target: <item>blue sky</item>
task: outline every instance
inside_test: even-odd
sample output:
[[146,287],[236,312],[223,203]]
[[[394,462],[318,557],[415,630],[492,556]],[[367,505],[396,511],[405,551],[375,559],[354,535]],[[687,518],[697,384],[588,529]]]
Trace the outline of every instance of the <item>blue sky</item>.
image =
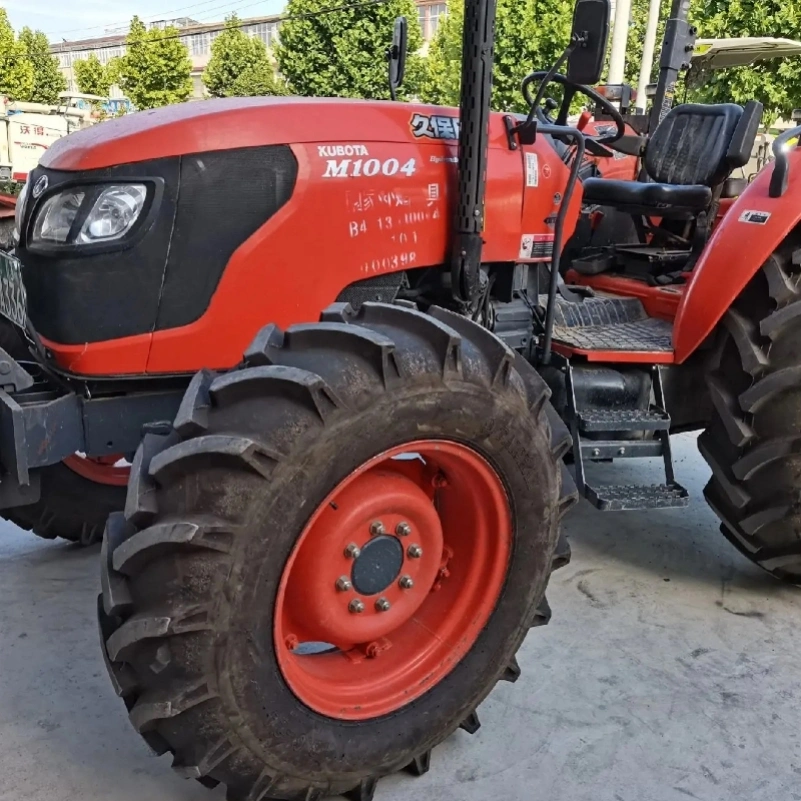
[[200,0],[66,0],[0,0],[0,6],[5,7],[13,26],[17,30],[26,25],[44,31],[52,41],[71,40],[103,35],[105,28],[119,26],[136,14],[148,21],[179,16],[188,16],[201,22],[211,22],[221,20],[234,11],[242,17],[279,13],[285,4],[285,0]]

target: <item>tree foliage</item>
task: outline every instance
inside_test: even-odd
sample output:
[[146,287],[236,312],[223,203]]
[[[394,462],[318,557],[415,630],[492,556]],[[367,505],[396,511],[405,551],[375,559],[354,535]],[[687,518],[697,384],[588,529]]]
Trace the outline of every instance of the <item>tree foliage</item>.
[[24,44],[16,39],[14,31],[8,19],[6,10],[0,6],[0,94],[8,96],[12,100],[28,101],[31,96],[34,85],[34,69],[32,61],[28,58]]
[[191,63],[187,48],[178,38],[179,32],[175,27],[147,30],[140,18],[136,15],[132,21],[126,44],[126,53],[117,62],[114,69],[116,81],[124,93],[138,110],[149,109],[187,101],[192,94]]
[[401,15],[408,18],[408,41],[409,57],[404,85],[399,91],[400,97],[413,96],[418,87],[423,62],[418,54],[423,42],[414,0],[394,0],[324,13],[324,9],[332,7],[330,0],[288,0],[287,17],[281,25],[280,42],[275,51],[280,72],[286,79],[293,93],[306,96],[333,96],[388,99],[389,94],[385,53],[392,40],[394,20]]
[[79,90],[83,93],[107,97],[111,86],[113,82],[108,71],[100,61],[95,53],[90,53],[88,57],[74,62],[73,67]]
[[27,99],[31,102],[47,104],[57,104],[59,93],[67,90],[67,82],[59,67],[58,61],[50,52],[50,44],[45,34],[40,31],[34,31],[25,26],[20,33],[19,40],[33,68],[33,83],[30,94]]
[[[753,99],[763,102],[765,109],[764,122],[771,125],[779,116],[789,120],[792,109],[801,106],[801,56],[779,60],[767,60],[745,67],[710,71],[691,80],[691,97],[703,102],[734,102],[743,104]],[[696,0],[691,15],[701,37],[708,38],[759,36],[768,36],[801,39],[801,5],[785,0],[709,0]]]
[[[492,97],[493,109],[508,111],[528,111],[519,87],[523,79],[530,71],[548,69],[568,45],[574,0],[498,0],[497,8]],[[464,0],[449,0],[447,17],[441,21],[436,35],[430,46],[426,72],[422,82],[420,96],[426,102],[448,105],[458,105],[461,74]]]
[[242,29],[240,19],[234,14],[226,18],[226,29],[213,41],[210,60],[203,75],[203,81],[210,95],[216,97],[277,95],[284,94],[285,90],[277,78],[274,67],[264,43],[261,39],[249,36]]
[[[646,0],[632,0],[631,9],[631,14],[626,52],[625,73],[624,81],[636,89],[638,84],[643,52],[645,34],[648,20],[650,1]],[[665,29],[665,24],[670,12],[670,2],[662,1],[660,7],[660,15],[657,30],[653,64],[649,80],[653,82],[657,81],[659,70],[659,59],[662,41]]]

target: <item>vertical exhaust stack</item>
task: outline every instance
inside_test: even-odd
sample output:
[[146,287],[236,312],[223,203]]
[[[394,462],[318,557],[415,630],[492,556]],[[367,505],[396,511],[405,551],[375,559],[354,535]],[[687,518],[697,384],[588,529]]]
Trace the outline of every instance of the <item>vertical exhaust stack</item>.
[[451,247],[451,271],[453,297],[467,307],[477,295],[483,242],[484,212],[490,107],[492,78],[496,0],[466,0],[463,36],[463,58],[460,101],[460,123],[458,169],[458,191]]

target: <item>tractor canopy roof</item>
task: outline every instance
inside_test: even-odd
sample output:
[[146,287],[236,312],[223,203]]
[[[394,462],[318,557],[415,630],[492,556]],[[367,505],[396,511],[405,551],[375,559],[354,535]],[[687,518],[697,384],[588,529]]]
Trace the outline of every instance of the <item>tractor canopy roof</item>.
[[801,42],[790,39],[770,37],[731,37],[733,38],[697,39],[692,59],[693,67],[704,69],[724,69],[734,67],[746,66],[761,60],[791,57],[801,55]]

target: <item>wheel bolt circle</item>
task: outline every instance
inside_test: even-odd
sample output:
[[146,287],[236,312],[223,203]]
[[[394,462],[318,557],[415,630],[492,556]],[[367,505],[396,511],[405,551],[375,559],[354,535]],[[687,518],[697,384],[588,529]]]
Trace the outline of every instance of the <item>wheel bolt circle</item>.
[[388,611],[391,607],[390,602],[386,598],[382,597],[375,601],[375,606],[376,610],[380,612],[384,612]]
[[363,612],[365,608],[364,603],[359,599],[353,599],[348,606],[349,611],[354,614],[358,614]]
[[414,582],[412,578],[407,575],[403,575],[399,580],[399,586],[403,589],[410,589],[414,587]]
[[338,578],[335,584],[336,589],[341,592],[350,591],[348,590],[352,589],[352,584],[348,577],[343,575]]
[[422,556],[423,552],[422,548],[416,544],[414,544],[409,546],[407,550],[407,555],[411,558],[419,558]]
[[406,522],[400,522],[396,527],[396,534],[400,536],[408,536],[411,532],[411,526]]
[[351,543],[345,548],[344,553],[346,557],[354,559],[358,558],[361,552],[360,548],[354,543]]

